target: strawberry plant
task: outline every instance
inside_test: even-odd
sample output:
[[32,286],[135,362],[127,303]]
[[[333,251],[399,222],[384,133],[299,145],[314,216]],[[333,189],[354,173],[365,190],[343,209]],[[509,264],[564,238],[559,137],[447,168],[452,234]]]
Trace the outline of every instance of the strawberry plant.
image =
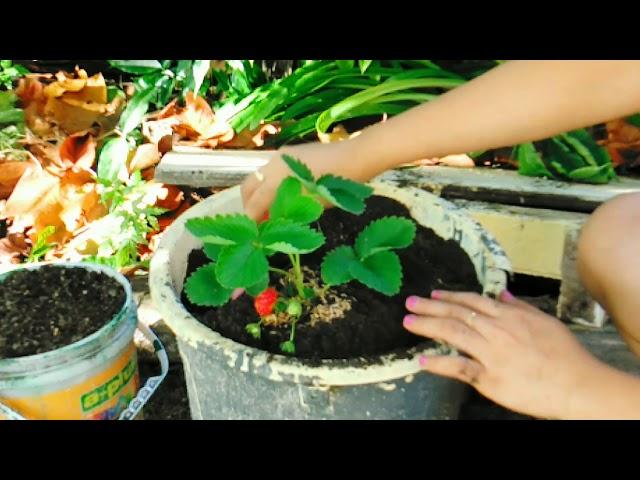
[[[408,247],[414,241],[416,226],[410,219],[393,216],[385,217],[372,222],[360,232],[353,245],[342,245],[327,253],[323,259],[320,271],[322,282],[313,281],[304,271],[301,256],[318,250],[325,242],[324,234],[310,226],[324,214],[323,201],[356,215],[362,214],[365,209],[365,201],[373,192],[372,187],[328,174],[316,179],[305,164],[285,154],[283,158],[293,174],[282,181],[267,217],[259,223],[242,214],[219,215],[189,219],[186,223],[187,230],[204,242],[204,252],[211,261],[191,274],[185,283],[185,292],[192,303],[202,306],[220,306],[229,301],[234,290],[240,288],[255,297],[254,306],[261,320],[246,326],[248,333],[258,339],[264,319],[275,316],[290,326],[290,339],[280,345],[282,352],[295,354],[295,328],[302,315],[312,308],[315,299],[324,297],[330,288],[355,280],[387,296],[393,296],[399,292],[402,284],[402,269],[400,261],[394,250]],[[291,267],[287,270],[270,265],[269,259],[278,253],[288,256]],[[269,282],[274,278],[280,280],[278,284],[284,286],[278,290]]]

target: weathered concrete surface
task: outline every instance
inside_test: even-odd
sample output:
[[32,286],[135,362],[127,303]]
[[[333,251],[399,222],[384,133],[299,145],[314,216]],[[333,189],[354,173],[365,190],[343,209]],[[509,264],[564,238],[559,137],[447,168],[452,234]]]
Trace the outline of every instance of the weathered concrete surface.
[[589,218],[586,214],[546,209],[521,207],[474,201],[459,200],[452,202],[462,208],[494,236],[503,248],[511,261],[515,272],[535,276],[563,280],[563,271],[567,236],[572,233],[579,232],[583,224]]
[[[138,306],[138,320],[142,323],[151,328],[158,337],[164,346],[168,356],[171,365],[182,363],[180,357],[175,336],[169,328],[164,322],[157,310],[153,305],[148,285],[148,276],[144,275],[135,278],[131,281],[133,288],[135,301]],[[143,362],[148,362],[155,363],[157,360],[152,344],[137,330],[134,336],[134,341],[138,349],[139,359]]]
[[609,324],[603,329],[594,329],[578,326],[572,327],[572,330],[582,344],[594,355],[602,361],[613,367],[635,375],[640,376],[640,358],[635,356],[624,342],[616,329],[614,325]]
[[640,191],[640,180],[625,177],[606,185],[598,185],[562,182],[543,178],[527,177],[510,170],[483,168],[463,169],[438,166],[440,167],[421,167],[390,171],[382,175],[384,179],[416,186],[449,199],[465,199],[512,205],[590,213],[602,203],[621,194]]
[[[466,199],[540,208],[549,208],[590,213],[600,204],[618,195],[630,192],[640,191],[640,180],[624,177],[607,185],[594,185],[564,182],[547,179],[521,176],[515,171],[485,168],[463,169],[438,166],[434,167],[414,167],[386,172],[379,178],[413,185],[448,199]],[[224,187],[237,185],[248,175],[266,163],[272,155],[272,151],[211,150],[189,147],[178,147],[173,151],[165,154],[156,168],[156,180],[166,183],[199,187]]]

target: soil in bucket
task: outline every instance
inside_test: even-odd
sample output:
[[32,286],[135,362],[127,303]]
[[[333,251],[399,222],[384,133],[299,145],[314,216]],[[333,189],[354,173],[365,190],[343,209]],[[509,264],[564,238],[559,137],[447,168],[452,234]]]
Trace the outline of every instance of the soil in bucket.
[[[410,333],[402,326],[402,318],[406,315],[405,300],[410,295],[429,296],[433,289],[482,292],[472,261],[454,240],[444,240],[432,230],[418,225],[414,243],[406,249],[397,250],[403,269],[403,286],[399,294],[389,297],[374,291],[355,281],[331,289],[328,297],[333,299],[333,305],[326,305],[327,309],[335,308],[339,313],[328,321],[315,319],[308,313],[303,314],[296,327],[296,357],[316,361],[322,359],[352,359],[358,357],[366,359],[383,354],[398,354],[422,343],[434,344]],[[261,339],[254,339],[245,329],[246,324],[260,320],[253,306],[253,298],[245,294],[219,308],[210,308],[193,305],[183,292],[181,301],[198,320],[223,336],[240,343],[277,354],[282,354],[279,344],[289,339],[290,326],[263,325]],[[327,210],[316,226],[326,237],[326,244],[314,253],[302,256],[302,262],[308,269],[306,274],[320,278],[320,266],[322,259],[327,252],[342,244],[353,244],[357,235],[373,220],[391,215],[411,218],[408,209],[396,200],[374,195],[367,200],[367,208],[362,215],[356,216],[336,208]],[[189,256],[187,276],[209,261],[202,250],[193,250]],[[288,259],[273,257],[273,265],[282,268],[289,268]],[[272,276],[270,285],[276,285],[277,278]]]
[[27,356],[51,351],[74,343],[96,332],[112,319],[123,307],[125,300],[125,293],[122,287],[117,281],[106,275],[80,268],[64,268],[52,266],[44,266],[35,270],[15,270],[0,283],[0,359]]

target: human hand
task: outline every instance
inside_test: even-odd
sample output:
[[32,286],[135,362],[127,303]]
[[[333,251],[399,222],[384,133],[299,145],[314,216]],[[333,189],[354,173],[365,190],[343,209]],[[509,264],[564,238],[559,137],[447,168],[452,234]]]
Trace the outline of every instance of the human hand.
[[416,334],[446,342],[470,356],[448,356],[420,357],[420,363],[425,371],[457,379],[470,384],[486,397],[512,410],[533,416],[548,418],[582,418],[590,416],[588,407],[595,391],[602,388],[612,370],[589,353],[562,322],[517,299],[505,290],[498,301],[473,293],[434,291],[431,299],[408,297],[406,305],[411,314],[404,318],[405,328]]

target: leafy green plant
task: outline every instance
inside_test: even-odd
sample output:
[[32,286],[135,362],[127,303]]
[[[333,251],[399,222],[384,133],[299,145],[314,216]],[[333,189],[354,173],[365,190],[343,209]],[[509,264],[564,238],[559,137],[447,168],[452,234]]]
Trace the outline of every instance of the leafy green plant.
[[[325,286],[319,286],[305,277],[301,256],[316,251],[325,243],[325,235],[310,226],[322,216],[324,201],[356,215],[362,214],[365,209],[365,201],[373,192],[371,187],[332,175],[324,175],[316,179],[307,166],[288,155],[282,156],[293,174],[281,182],[267,219],[259,224],[243,214],[222,215],[189,219],[186,224],[187,230],[204,242],[204,252],[212,262],[201,267],[190,275],[185,286],[186,295],[194,304],[206,306],[221,306],[229,300],[234,289],[241,288],[256,297],[255,307],[262,320],[247,325],[247,332],[259,339],[261,325],[265,317],[271,315],[284,315],[291,326],[290,338],[280,346],[284,353],[295,354],[295,327],[302,314],[311,308],[313,299],[324,296],[328,288],[355,280],[388,296],[399,293],[402,281],[402,270],[399,258],[393,250],[404,248],[412,244],[416,230],[415,224],[408,219],[394,216],[382,218],[371,223],[359,234],[353,246],[339,246],[324,257],[321,267],[321,276]],[[271,266],[268,259],[278,253],[288,256],[291,266],[288,271]],[[285,287],[281,293],[269,286],[270,273],[281,278]]]
[[29,73],[29,70],[21,65],[14,65],[11,60],[0,60],[0,86],[7,90],[11,89],[15,80],[16,80]]
[[[106,138],[103,146],[100,151],[98,163],[98,177],[101,182],[107,185],[126,180],[126,161],[130,148],[140,144],[142,139],[139,128],[151,106],[158,108],[164,107],[177,93],[182,98],[190,91],[203,93],[210,87],[209,73],[210,67],[210,60],[181,60],[177,61],[167,60],[108,60],[111,66],[134,76],[135,93],[131,97],[120,117],[115,135]],[[109,92],[110,96],[123,93],[113,86]]]
[[210,68],[210,60],[109,60],[109,64],[113,67],[134,76],[135,93],[131,101],[138,97],[140,105],[153,106],[160,108],[164,106],[178,93],[182,98],[190,91],[203,95],[207,92],[211,85],[209,72]]
[[584,129],[580,129],[553,137],[536,144],[529,143],[516,146],[514,150],[514,157],[518,162],[520,175],[534,176],[587,183],[604,184],[617,177],[607,150],[599,146],[588,131]]
[[46,226],[38,235],[36,241],[33,246],[26,260],[27,263],[33,263],[37,262],[49,251],[55,247],[55,243],[47,243],[48,238],[55,233],[56,229],[54,226]]
[[139,246],[148,244],[148,235],[159,229],[157,217],[163,214],[166,210],[151,206],[149,201],[145,199],[149,194],[149,184],[142,179],[139,171],[131,175],[131,178],[124,182],[115,182],[106,187],[102,196],[102,201],[109,207],[109,213],[96,222],[96,230],[100,231],[98,254],[86,258],[86,261],[110,266],[118,270],[140,266],[145,266],[140,261]]
[[[281,145],[305,137],[314,132],[325,133],[332,124],[340,121],[367,116],[387,114],[395,115],[423,102],[430,101],[443,91],[462,84],[466,79],[442,68],[428,60],[398,61],[357,60],[309,60],[286,77],[265,83],[255,82],[252,90],[248,88],[234,90],[216,105],[218,109],[216,114],[230,123],[236,132],[254,128],[262,122],[282,121],[283,127],[279,135],[272,141],[273,145]],[[228,85],[232,83],[224,73],[216,72],[217,88],[225,92],[229,91]],[[249,85],[248,81],[241,85]]]
[[25,160],[28,154],[20,142],[24,137],[24,111],[16,106],[17,101],[17,97],[13,91],[0,91],[0,155],[15,160]]

